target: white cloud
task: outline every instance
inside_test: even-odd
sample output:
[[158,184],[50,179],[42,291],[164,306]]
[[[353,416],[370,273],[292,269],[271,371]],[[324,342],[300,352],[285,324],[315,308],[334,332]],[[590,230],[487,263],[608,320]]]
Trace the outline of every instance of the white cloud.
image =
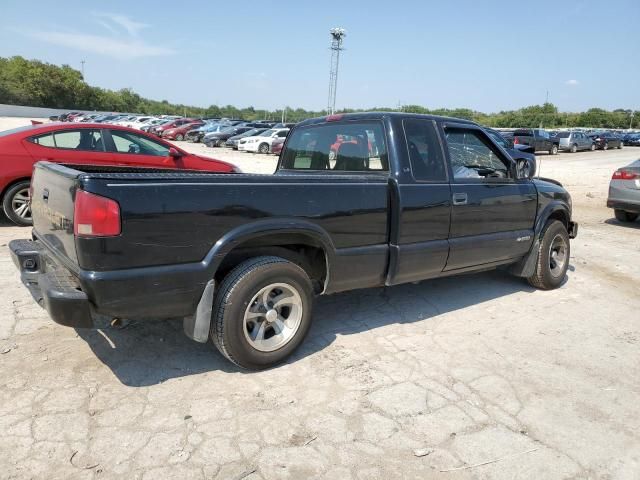
[[33,31],[24,33],[29,36],[47,43],[112,57],[119,59],[128,60],[143,57],[164,56],[176,53],[174,50],[165,47],[149,45],[140,40],[135,38],[125,39],[119,39],[106,36],[76,33],[66,33],[51,31]]
[[565,81],[565,85],[571,86],[575,86],[579,84],[578,80],[572,79]]
[[[105,19],[124,30],[131,36],[137,36],[139,31],[150,26],[147,24],[141,23],[131,19],[125,15],[120,14],[95,12],[92,14],[100,19]],[[98,20],[99,23],[114,32],[114,29],[110,28],[107,23],[101,20]]]

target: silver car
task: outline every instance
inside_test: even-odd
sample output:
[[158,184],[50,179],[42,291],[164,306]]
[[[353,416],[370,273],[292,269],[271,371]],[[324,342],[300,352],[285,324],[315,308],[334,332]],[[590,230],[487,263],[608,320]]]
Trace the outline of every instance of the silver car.
[[575,131],[561,131],[556,136],[559,140],[559,150],[568,151],[572,153],[582,150],[595,150],[596,146],[592,138],[581,132]]
[[632,222],[636,220],[640,214],[640,159],[615,171],[610,182],[609,191],[607,202],[607,207],[614,209],[616,219],[623,222]]

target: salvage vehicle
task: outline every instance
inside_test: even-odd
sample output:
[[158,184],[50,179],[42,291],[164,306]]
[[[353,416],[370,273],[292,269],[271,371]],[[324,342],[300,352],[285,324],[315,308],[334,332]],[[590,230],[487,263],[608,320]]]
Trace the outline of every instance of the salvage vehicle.
[[636,220],[640,214],[640,159],[625,167],[619,169],[615,171],[610,181],[607,203],[607,207],[614,209],[615,218],[622,222],[632,222]]
[[621,149],[625,146],[622,138],[615,134],[608,132],[603,132],[590,135],[591,138],[595,145],[597,149],[607,150],[610,148],[616,148]]
[[534,148],[534,152],[545,151],[552,155],[557,155],[559,148],[559,139],[549,135],[549,133],[542,129],[535,129],[528,128],[524,129],[518,129],[514,131],[513,136],[514,145],[523,144],[528,145]]
[[114,125],[83,123],[50,123],[19,128],[0,132],[0,196],[4,213],[13,222],[19,225],[31,225],[32,221],[29,205],[29,187],[34,163],[40,160],[69,164],[120,165],[229,172],[236,170],[234,166],[224,162],[189,153],[169,143],[136,130]]
[[562,131],[557,134],[556,137],[559,141],[559,149],[573,153],[583,150],[590,150],[592,151],[596,149],[596,145],[593,139],[584,133],[577,131]]
[[270,128],[268,127],[258,127],[250,130],[241,134],[238,134],[231,137],[225,142],[225,146],[232,148],[236,151],[238,148],[238,142],[243,138],[254,136],[256,136],[264,132]]
[[233,136],[245,133],[254,129],[253,127],[247,126],[241,124],[236,126],[230,126],[218,132],[212,132],[206,136],[206,141],[204,142],[207,147],[221,147],[226,144],[226,141]]
[[[11,241],[9,248],[25,285],[59,325],[93,329],[114,318],[141,320],[183,317],[184,333],[198,342],[210,339],[231,362],[248,369],[264,369],[284,360],[301,344],[311,324],[314,296],[369,287],[381,287],[502,267],[540,289],[553,289],[563,285],[570,258],[570,239],[578,235],[569,194],[558,182],[525,176],[527,159],[513,158],[474,122],[437,116],[377,112],[327,116],[298,123],[286,138],[275,175],[258,175],[152,171],[123,167],[72,166],[41,162],[35,166],[32,202],[34,226],[31,239]],[[339,135],[358,140],[342,144],[333,161],[328,156]]]
[[180,141],[184,140],[187,133],[193,129],[198,128],[204,125],[204,121],[200,120],[196,120],[171,128],[167,129],[162,132],[162,138],[168,140],[173,140]]
[[267,154],[270,152],[271,144],[275,138],[281,137],[282,138],[286,137],[289,131],[289,128],[280,128],[278,129],[274,128],[265,131],[259,135],[241,139],[238,143],[238,150],[256,153]]

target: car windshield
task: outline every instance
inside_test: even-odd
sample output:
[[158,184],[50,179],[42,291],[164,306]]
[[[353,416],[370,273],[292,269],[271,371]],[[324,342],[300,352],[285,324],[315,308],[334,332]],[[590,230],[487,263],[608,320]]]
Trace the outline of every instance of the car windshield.
[[273,135],[273,134],[278,131],[275,129],[269,129],[260,134],[260,136],[264,136],[267,137]]
[[571,132],[561,132],[557,134],[558,139],[559,138],[569,138],[571,134]]
[[263,128],[256,128],[243,133],[241,136],[246,137],[253,136],[261,134],[267,130]]

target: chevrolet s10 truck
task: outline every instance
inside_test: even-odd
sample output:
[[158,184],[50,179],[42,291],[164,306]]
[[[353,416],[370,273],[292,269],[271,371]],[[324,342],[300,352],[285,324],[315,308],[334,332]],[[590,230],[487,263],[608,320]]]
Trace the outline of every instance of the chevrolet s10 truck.
[[10,249],[24,283],[57,323],[77,328],[94,328],[107,318],[150,319],[183,318],[185,334],[201,343],[210,339],[229,360],[246,369],[263,369],[284,360],[303,340],[311,324],[314,296],[362,288],[387,286],[501,267],[545,290],[562,285],[570,260],[570,239],[577,235],[569,193],[556,181],[532,178],[531,158],[512,157],[477,124],[457,119],[398,113],[371,113],[334,115],[298,123],[288,135],[274,175],[225,174],[101,166],[68,166],[44,162],[36,164],[32,184],[33,238],[11,241]]

